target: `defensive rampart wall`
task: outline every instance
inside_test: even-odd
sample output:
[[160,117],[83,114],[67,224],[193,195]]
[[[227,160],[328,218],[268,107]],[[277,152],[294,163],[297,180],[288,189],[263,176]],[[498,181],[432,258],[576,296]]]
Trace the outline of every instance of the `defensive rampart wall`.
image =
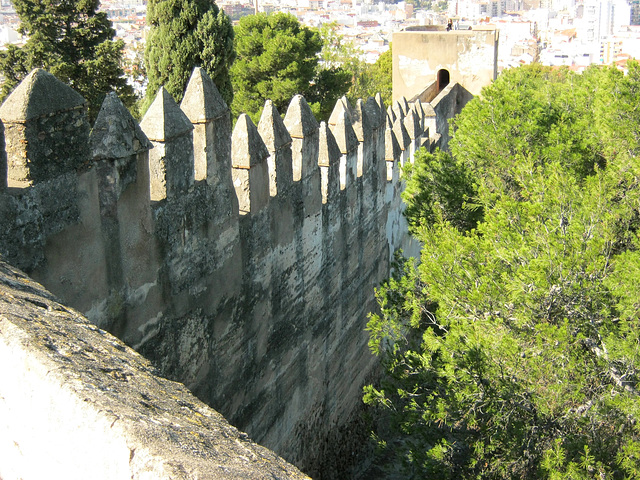
[[[88,123],[84,99],[45,71],[35,70],[22,82],[0,108],[5,144],[0,146],[0,253],[6,261],[24,270],[63,301],[146,356],[166,376],[179,381],[258,442],[270,448],[309,473],[329,478],[351,461],[344,454],[365,440],[348,433],[358,423],[361,388],[375,368],[364,329],[368,312],[375,310],[374,287],[389,275],[392,254],[398,247],[415,254],[418,246],[409,238],[402,212],[400,168],[420,146],[447,144],[437,106],[402,100],[386,109],[379,97],[349,105],[345,98],[338,102],[328,123],[317,123],[303,97],[294,97],[284,117],[268,101],[258,126],[242,114],[232,129],[229,109],[204,71],[195,69],[180,106],[162,87],[139,126],[113,93],[107,96],[93,128]],[[453,85],[440,95],[459,106],[461,87]],[[442,107],[445,116],[454,110]]]

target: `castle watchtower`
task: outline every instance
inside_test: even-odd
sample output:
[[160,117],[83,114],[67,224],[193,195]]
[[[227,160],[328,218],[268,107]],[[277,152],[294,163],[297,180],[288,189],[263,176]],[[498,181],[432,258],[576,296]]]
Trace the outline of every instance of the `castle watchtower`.
[[497,78],[497,62],[499,33],[496,29],[476,30],[426,30],[427,27],[416,27],[393,34],[393,101],[406,97],[411,100],[419,98],[423,102],[429,102],[450,83],[458,83],[474,96],[479,94],[481,89]]

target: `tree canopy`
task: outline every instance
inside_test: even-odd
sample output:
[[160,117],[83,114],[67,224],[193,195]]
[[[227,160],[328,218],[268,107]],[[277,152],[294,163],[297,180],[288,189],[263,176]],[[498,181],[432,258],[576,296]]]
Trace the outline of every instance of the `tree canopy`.
[[376,93],[380,93],[383,100],[386,105],[392,105],[392,67],[393,63],[392,50],[392,44],[389,44],[389,49],[381,55],[377,60],[370,68],[370,74],[373,80],[368,90],[365,95],[361,95],[357,98],[363,98],[366,96],[375,96]]
[[443,12],[447,10],[448,6],[448,2],[445,0],[440,0],[436,1],[430,0],[408,0],[408,3],[412,4],[414,7],[422,9],[431,10],[438,12]]
[[457,117],[450,153],[421,153],[408,171],[407,210],[413,233],[424,243],[420,264],[401,258],[393,275],[378,291],[381,313],[371,316],[368,326],[372,351],[380,356],[386,374],[380,385],[365,388],[365,401],[388,415],[395,434],[378,438],[409,478],[497,478],[547,479],[640,478],[640,328],[640,180],[640,119],[637,96],[640,85],[640,65],[631,61],[626,77],[613,68],[592,68],[580,75],[533,65],[505,72]]
[[1,95],[3,99],[33,68],[43,68],[78,91],[88,101],[90,118],[95,118],[107,92],[114,90],[126,105],[131,106],[134,102],[133,90],[127,83],[121,66],[123,42],[113,40],[115,32],[105,13],[97,11],[99,0],[11,0],[20,20],[19,32],[29,37],[23,48],[8,45],[6,52],[0,52],[0,70],[5,77]]
[[310,105],[315,114],[322,118],[328,117],[338,98],[347,92],[349,84],[349,75],[344,73],[339,67],[319,68],[319,56],[323,43],[318,30],[301,25],[293,15],[282,13],[250,15],[242,18],[236,28],[235,41],[237,60],[231,70],[235,96],[232,110],[234,114],[247,113],[254,121],[258,120],[266,100],[271,99],[280,112],[285,112],[293,95],[302,94]]
[[228,16],[212,0],[149,0],[147,8],[147,22],[150,26],[145,55],[145,63],[148,80],[147,90],[143,110],[152,102],[161,85],[179,102],[182,98],[193,69],[197,66],[204,68],[216,85],[225,101],[230,105],[233,99],[233,91],[229,71],[235,59],[233,26]]
[[322,68],[339,69],[347,74],[350,80],[346,95],[353,104],[360,98],[365,99],[380,93],[385,104],[390,105],[392,101],[392,56],[391,45],[386,52],[382,54],[374,64],[369,64],[361,59],[361,51],[351,42],[346,41],[343,36],[338,33],[338,24],[334,22],[323,24],[320,28],[320,34],[323,41],[323,46],[320,56]]

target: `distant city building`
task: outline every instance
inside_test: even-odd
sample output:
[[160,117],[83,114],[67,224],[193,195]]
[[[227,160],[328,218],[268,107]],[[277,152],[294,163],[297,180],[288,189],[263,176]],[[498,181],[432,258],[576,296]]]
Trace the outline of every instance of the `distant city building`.
[[[640,0],[449,0],[447,12],[424,9],[406,0],[393,3],[376,0],[257,0],[216,0],[219,7],[236,22],[242,17],[254,13],[257,3],[260,12],[287,12],[296,16],[303,24],[315,27],[334,22],[338,25],[338,33],[357,48],[361,59],[372,64],[388,48],[392,34],[409,27],[445,28],[450,18],[454,29],[463,31],[475,29],[481,24],[482,28],[495,27],[499,32],[498,71],[537,61],[547,65],[565,65],[579,71],[592,63],[611,64],[624,68],[628,59],[640,56]],[[142,64],[146,27],[146,0],[101,0],[101,9],[112,20],[117,36],[125,41],[125,54],[132,83],[140,90],[140,77],[134,77],[135,66]],[[4,44],[25,41],[16,32],[20,22],[9,0],[0,0],[0,50]]]
[[575,11],[576,0],[553,0],[551,3],[551,9],[556,12],[567,11]]
[[602,42],[600,52],[600,58],[603,64],[609,65],[619,60],[620,56],[622,53],[622,41],[613,38]]
[[[227,1],[223,2],[217,2],[218,6],[227,14],[232,21],[238,21],[241,17],[255,13],[255,8],[252,4],[248,3],[240,3],[234,2]],[[261,6],[260,9],[262,10],[266,6]]]
[[366,20],[364,21],[359,21],[357,22],[357,26],[365,28],[377,27],[381,24],[376,20]]
[[631,8],[631,25],[640,25],[640,0],[629,0],[628,2]]
[[0,45],[4,45],[4,44],[17,42],[21,37],[13,27],[9,25],[0,25]]
[[453,0],[449,2],[449,11],[452,16],[471,20],[475,20],[488,17],[493,18],[500,17],[507,9],[507,0]]
[[584,5],[582,23],[582,27],[579,33],[581,38],[587,42],[600,42],[612,35],[622,26],[631,24],[631,5],[625,0],[604,1],[594,0],[585,0]]
[[515,12],[520,11],[524,9],[524,1],[522,0],[507,0],[505,3],[505,11],[508,12]]

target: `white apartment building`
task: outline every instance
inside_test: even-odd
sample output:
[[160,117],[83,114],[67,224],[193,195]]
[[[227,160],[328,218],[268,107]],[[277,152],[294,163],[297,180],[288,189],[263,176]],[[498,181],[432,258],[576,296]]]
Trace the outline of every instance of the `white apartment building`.
[[581,40],[589,43],[594,42],[599,43],[611,35],[623,25],[630,25],[631,21],[631,7],[626,0],[598,1],[600,0],[586,0],[584,3],[583,18],[578,33]]
[[[507,0],[449,0],[449,16],[470,20],[476,20],[481,18],[490,17],[490,18],[501,17],[507,10]],[[512,4],[518,2],[509,2]]]

